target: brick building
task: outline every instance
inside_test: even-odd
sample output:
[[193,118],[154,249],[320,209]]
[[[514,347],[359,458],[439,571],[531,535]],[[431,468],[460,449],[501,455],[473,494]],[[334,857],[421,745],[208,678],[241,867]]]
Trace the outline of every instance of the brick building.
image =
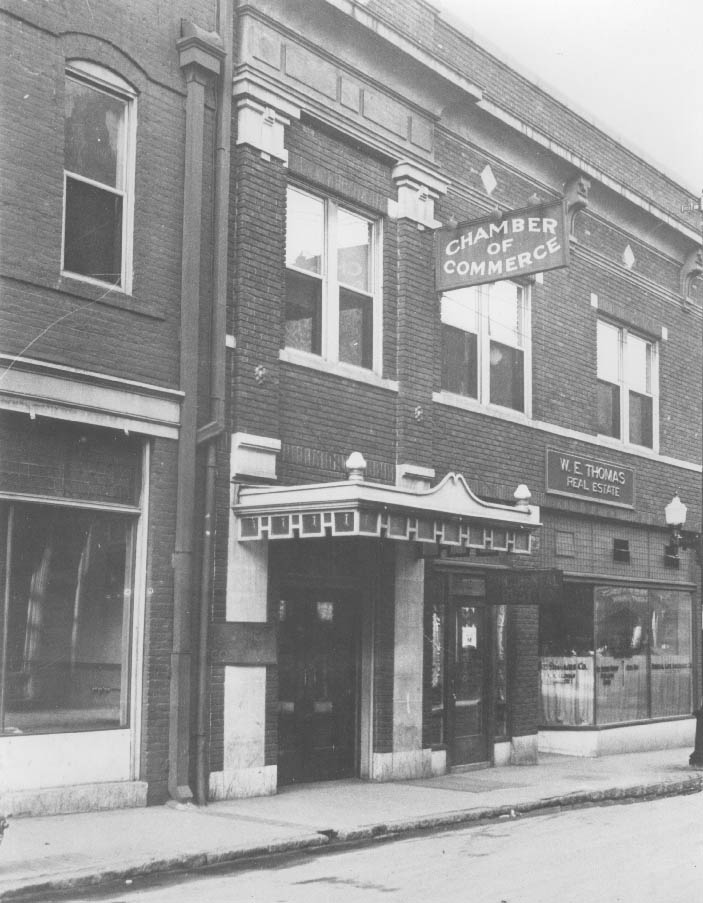
[[[285,783],[349,776],[378,780],[424,776],[480,763],[535,762],[540,749],[582,755],[691,743],[701,681],[700,565],[684,534],[666,526],[664,508],[676,493],[688,508],[684,530],[701,529],[702,240],[694,199],[672,180],[475,44],[425,1],[257,0],[218,10],[213,2],[127,4],[68,5],[73,22],[42,4],[6,3],[5,96],[17,126],[5,144],[2,290],[3,414],[2,514],[5,582],[0,754],[10,797],[26,807],[53,786],[56,807],[153,801],[272,793]],[[37,781],[26,787],[26,761],[37,762]]]
[[203,42],[181,18],[213,31],[217,24],[212,2],[171,3],[166,18],[159,3],[64,4],[8,2],[0,15],[3,38],[2,242],[0,420],[0,524],[3,583],[2,673],[0,692],[0,810],[17,813],[143,804],[178,794],[178,755],[188,768],[192,592],[195,549],[196,428],[210,422],[208,352],[214,280],[213,201],[216,90],[224,53],[220,41]]

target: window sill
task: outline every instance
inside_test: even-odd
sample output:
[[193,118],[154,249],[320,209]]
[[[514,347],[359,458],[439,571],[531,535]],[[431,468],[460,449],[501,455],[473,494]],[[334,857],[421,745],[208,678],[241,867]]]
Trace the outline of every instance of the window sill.
[[125,293],[121,288],[81,279],[77,277],[62,273],[57,282],[52,287],[63,293],[94,302],[131,311],[146,316],[159,319],[165,319],[165,314],[161,305],[137,299],[134,295]]
[[475,412],[499,419],[526,425],[530,424],[531,420],[525,413],[508,408],[501,407],[494,405],[485,405],[473,398],[445,391],[433,392],[432,398],[434,402]]
[[604,434],[597,434],[597,440],[600,445],[610,448],[626,452],[643,456],[649,456],[655,458],[659,458],[659,453],[657,448],[644,446],[626,442]]
[[317,371],[395,392],[399,390],[398,381],[385,378],[370,370],[339,362],[332,362],[318,356],[297,349],[285,348],[279,351],[279,359],[283,362],[312,369]]

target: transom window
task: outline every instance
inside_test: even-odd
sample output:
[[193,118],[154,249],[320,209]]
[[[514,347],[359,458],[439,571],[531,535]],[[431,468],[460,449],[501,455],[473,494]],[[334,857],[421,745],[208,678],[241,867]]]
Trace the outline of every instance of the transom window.
[[290,187],[287,196],[286,289],[285,343],[287,347],[320,356],[332,362],[340,362],[380,372],[380,300],[377,258],[378,224],[333,202]]
[[526,413],[526,377],[528,365],[529,341],[528,289],[508,280],[484,285],[454,290],[443,295],[441,301],[442,341],[442,387],[445,391],[472,398],[483,404],[493,404]]
[[657,365],[656,345],[626,329],[599,319],[597,326],[598,427],[598,432],[635,445],[653,448],[654,440],[655,401],[657,380],[656,363]]
[[131,254],[130,243],[133,184],[133,149],[136,98],[125,82],[106,70],[89,63],[75,63],[66,73],[65,96],[64,165],[65,195],[63,249],[63,270],[71,275],[120,287],[123,291],[130,291]]

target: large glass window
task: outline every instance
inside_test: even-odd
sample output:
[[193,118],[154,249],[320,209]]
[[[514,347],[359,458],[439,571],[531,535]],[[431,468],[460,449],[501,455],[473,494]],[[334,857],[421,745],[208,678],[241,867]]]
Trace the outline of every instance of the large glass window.
[[483,404],[493,404],[522,412],[526,412],[526,377],[529,328],[528,323],[527,289],[508,280],[490,284],[454,290],[443,295],[441,302],[442,340],[442,390],[475,399]]
[[72,509],[39,504],[8,504],[0,506],[0,531],[2,535],[0,566],[3,576],[2,620],[0,624],[0,731],[7,733],[59,732],[124,727],[129,724],[129,686],[135,517],[86,509]]
[[597,404],[598,430],[601,434],[614,437],[628,443],[653,448],[655,439],[654,428],[657,376],[656,369],[656,345],[620,326],[599,319],[597,326],[597,360],[598,394]]
[[88,64],[78,64],[67,72],[65,87],[64,165],[65,193],[63,255],[63,270],[70,274],[129,290],[127,233],[131,208],[132,178],[131,166],[134,114],[134,95],[126,92],[127,86],[110,73]]
[[371,221],[333,202],[290,187],[287,198],[286,291],[285,347],[317,355],[333,362],[340,362],[367,369],[380,370],[380,350],[375,336],[380,322],[377,263],[377,226]]
[[545,726],[554,725],[572,726],[594,724],[603,725],[690,714],[692,710],[692,602],[690,594],[680,591],[614,586],[568,586],[563,603],[542,609],[540,627],[541,720]]

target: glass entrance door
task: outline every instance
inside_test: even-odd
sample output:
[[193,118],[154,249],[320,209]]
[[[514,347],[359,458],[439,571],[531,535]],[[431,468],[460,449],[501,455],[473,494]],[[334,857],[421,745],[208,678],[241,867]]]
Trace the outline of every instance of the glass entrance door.
[[358,608],[353,599],[339,592],[309,591],[296,590],[284,594],[279,604],[279,665],[278,784],[345,778],[355,773],[357,690]]
[[448,623],[447,664],[448,673],[447,690],[447,739],[449,762],[452,767],[489,761],[488,726],[489,642],[487,610],[485,606],[473,604],[469,601],[460,599],[450,599]]

